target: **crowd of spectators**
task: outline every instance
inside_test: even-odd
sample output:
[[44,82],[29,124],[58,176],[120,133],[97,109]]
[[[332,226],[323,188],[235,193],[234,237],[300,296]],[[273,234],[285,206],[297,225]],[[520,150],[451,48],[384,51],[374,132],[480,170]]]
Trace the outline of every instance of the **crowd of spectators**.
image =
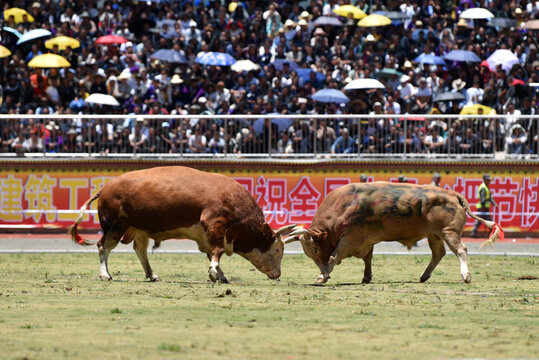
[[[539,96],[533,84],[539,82],[538,31],[525,29],[522,24],[539,17],[539,1],[464,0],[458,1],[409,0],[339,1],[203,1],[47,0],[40,2],[17,0],[4,2],[4,10],[15,6],[29,11],[35,21],[16,23],[13,18],[2,19],[1,44],[13,52],[0,60],[0,114],[130,114],[125,120],[90,119],[58,120],[0,120],[0,152],[139,152],[248,153],[253,152],[308,153],[313,151],[331,153],[491,153],[502,150],[518,154],[538,153],[538,120],[517,117],[538,113]],[[355,119],[309,120],[310,114],[401,114],[407,119],[406,114],[459,114],[463,107],[483,103],[498,114],[512,115],[504,119],[407,120],[406,126],[399,118],[362,121]],[[484,62],[449,62],[445,65],[430,65],[413,62],[421,54],[442,56],[454,49],[470,50],[484,60],[498,49],[510,49],[520,60],[507,72],[500,66],[493,69]],[[386,27],[360,27],[355,19],[339,17],[332,11],[338,6],[352,3],[367,13],[398,11],[408,16]],[[310,97],[322,88],[342,89],[352,80],[371,77],[381,79],[386,89],[346,91],[351,101],[345,104],[316,102]],[[43,38],[16,46],[17,38],[10,29],[23,33],[38,28],[46,28],[54,34],[72,37],[80,41],[80,48],[46,49]],[[196,62],[197,54],[208,51],[227,53],[237,60],[250,60],[261,67],[258,71],[235,72],[228,66],[208,66]],[[270,114],[305,114],[305,120],[284,124],[265,120],[256,128],[254,120],[222,120],[220,114]],[[470,7],[487,7],[495,16],[515,20],[515,27],[496,27],[486,20],[464,20],[458,15]],[[61,54],[71,63],[70,68],[44,69],[29,67],[27,62],[46,52]],[[185,64],[154,60],[150,55],[160,49],[173,49],[185,56]],[[110,94],[120,102],[120,106],[89,104],[83,100],[92,93]],[[123,44],[101,45],[95,43],[97,37],[110,34],[119,35],[129,40]],[[461,101],[433,102],[435,96],[448,91],[459,92],[466,97]],[[341,26],[314,24],[322,16],[336,17]],[[170,114],[175,116],[168,121],[144,119],[145,114]],[[187,114],[215,115],[214,119],[184,119]],[[405,75],[376,76],[381,69],[395,70]]]

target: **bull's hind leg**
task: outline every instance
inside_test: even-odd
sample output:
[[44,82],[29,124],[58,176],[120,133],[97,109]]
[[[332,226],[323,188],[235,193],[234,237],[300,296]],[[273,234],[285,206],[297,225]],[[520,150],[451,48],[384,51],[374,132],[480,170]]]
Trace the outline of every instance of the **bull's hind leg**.
[[443,257],[446,253],[445,246],[444,248],[444,243],[439,236],[435,235],[428,235],[428,243],[432,253],[432,258],[429,264],[420,278],[420,282],[426,282],[430,278],[433,271]]
[[457,256],[460,262],[460,268],[461,274],[465,283],[471,283],[471,275],[468,269],[467,260],[467,250],[466,246],[462,243],[460,235],[455,232],[451,230],[448,230],[443,232],[442,238],[448,246]]
[[112,276],[110,274],[108,270],[108,258],[111,251],[116,247],[119,242],[122,235],[119,235],[111,229],[104,232],[103,236],[97,244],[99,253],[100,267],[100,279],[104,281],[112,280]]
[[229,283],[222,270],[219,263],[221,256],[225,253],[224,249],[213,247],[211,254],[207,254],[210,261],[209,276],[210,280],[214,282]]
[[154,273],[150,265],[147,254],[149,239],[145,233],[139,232],[134,236],[134,242],[133,247],[142,265],[145,272],[146,278],[153,282],[161,280],[158,275]]

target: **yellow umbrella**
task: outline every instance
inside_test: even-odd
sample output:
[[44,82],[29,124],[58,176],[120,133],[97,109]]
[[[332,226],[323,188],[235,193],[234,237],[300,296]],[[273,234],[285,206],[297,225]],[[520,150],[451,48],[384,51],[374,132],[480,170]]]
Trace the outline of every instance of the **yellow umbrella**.
[[0,58],[3,58],[11,55],[11,54],[10,50],[5,47],[1,45],[0,46]]
[[57,37],[50,39],[45,42],[45,47],[48,49],[53,49],[54,45],[58,45],[59,50],[65,50],[68,46],[72,49],[76,49],[76,48],[80,47],[80,42],[77,40],[73,38],[65,36],[57,36]]
[[34,22],[35,20],[32,15],[29,14],[26,10],[18,8],[9,8],[11,9],[4,10],[4,17],[5,21],[8,21],[10,16],[14,16],[14,19],[16,24],[20,23],[24,21],[23,16],[26,15],[27,17],[27,22]]
[[367,16],[361,9],[355,6],[351,5],[342,5],[344,6],[340,6],[336,9],[332,11],[339,16],[347,17],[348,19],[351,14],[353,19],[361,19]]
[[496,114],[496,110],[487,106],[479,104],[473,104],[475,105],[467,106],[463,107],[463,108],[460,113],[460,114],[465,115],[478,115],[478,110],[481,108],[483,110],[482,114],[485,115],[494,115]]
[[59,55],[49,53],[45,54],[39,55],[33,58],[27,65],[31,67],[46,68],[53,68],[70,67],[71,65],[65,58]]
[[365,17],[358,22],[358,26],[365,27],[369,27],[386,26],[391,24],[391,19],[385,16],[377,14],[373,14]]

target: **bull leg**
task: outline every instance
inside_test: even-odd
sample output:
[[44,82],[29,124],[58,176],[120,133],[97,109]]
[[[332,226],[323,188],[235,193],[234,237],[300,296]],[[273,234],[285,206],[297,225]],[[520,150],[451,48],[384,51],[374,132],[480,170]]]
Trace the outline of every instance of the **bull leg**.
[[465,283],[471,283],[471,275],[468,269],[467,260],[467,250],[466,246],[462,243],[460,235],[452,231],[445,231],[443,234],[443,239],[448,246],[458,258],[460,263],[460,269],[462,277]]
[[328,261],[327,265],[320,267],[321,273],[318,278],[316,282],[319,283],[325,283],[330,279],[330,274],[335,266],[340,264],[342,260],[350,256],[353,248],[347,240],[346,237],[342,237],[338,243],[336,248],[333,252]]
[[365,264],[364,275],[362,282],[363,283],[367,284],[371,282],[372,278],[372,266],[373,248],[372,246],[369,252],[363,259]]
[[210,261],[209,276],[210,280],[213,282],[229,283],[222,270],[219,263],[221,256],[225,253],[225,249],[214,247],[212,250],[211,254],[207,254]]
[[105,233],[97,244],[99,253],[100,267],[100,279],[104,281],[112,280],[112,276],[110,274],[108,270],[108,257],[111,251],[116,247],[120,240],[121,236],[118,236],[115,232],[111,231],[105,231]]
[[443,257],[446,253],[443,241],[436,235],[428,235],[428,243],[432,253],[432,258],[429,264],[420,278],[420,282],[426,282],[430,278],[433,271]]
[[148,259],[147,252],[149,242],[149,238],[144,234],[139,233],[135,236],[134,240],[133,247],[140,261],[145,272],[146,278],[153,282],[161,281],[158,275],[154,273],[152,269]]

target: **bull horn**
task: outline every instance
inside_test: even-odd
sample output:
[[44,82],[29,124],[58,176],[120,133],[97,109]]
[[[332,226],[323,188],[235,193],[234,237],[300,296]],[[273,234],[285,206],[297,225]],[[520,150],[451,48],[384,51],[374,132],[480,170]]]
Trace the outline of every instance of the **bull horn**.
[[278,236],[279,236],[286,233],[290,231],[296,227],[296,224],[290,224],[292,225],[287,225],[282,227],[275,231],[275,235]]
[[284,244],[286,244],[297,241],[300,241],[300,236],[298,235],[294,235],[296,236],[288,237],[284,242]]
[[300,228],[301,229],[296,229],[296,230],[289,234],[288,235],[288,236],[303,235],[308,235],[308,231],[306,229]]

